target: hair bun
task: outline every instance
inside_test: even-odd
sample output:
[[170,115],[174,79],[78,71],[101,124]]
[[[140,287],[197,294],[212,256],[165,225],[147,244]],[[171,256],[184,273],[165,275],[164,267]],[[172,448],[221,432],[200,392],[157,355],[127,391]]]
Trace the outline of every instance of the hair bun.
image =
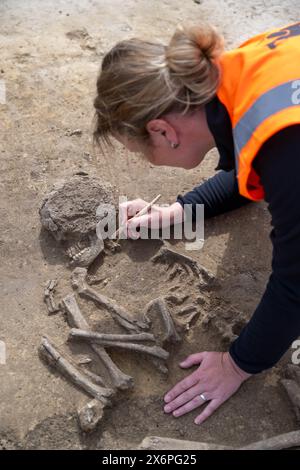
[[219,70],[214,60],[220,55],[223,50],[223,39],[213,27],[207,24],[202,25],[189,27],[185,26],[179,26],[172,37],[169,44],[166,49],[166,62],[173,80],[174,79],[198,95],[201,101],[200,95],[210,96],[209,87],[214,94],[219,78]]

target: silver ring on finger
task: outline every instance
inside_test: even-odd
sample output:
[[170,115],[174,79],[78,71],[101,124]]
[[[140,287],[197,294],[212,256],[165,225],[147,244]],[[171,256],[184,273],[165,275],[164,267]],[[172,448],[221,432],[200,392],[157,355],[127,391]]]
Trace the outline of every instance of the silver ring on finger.
[[200,396],[200,397],[203,401],[204,402],[208,401],[207,400],[207,399],[203,393],[202,393],[198,395]]

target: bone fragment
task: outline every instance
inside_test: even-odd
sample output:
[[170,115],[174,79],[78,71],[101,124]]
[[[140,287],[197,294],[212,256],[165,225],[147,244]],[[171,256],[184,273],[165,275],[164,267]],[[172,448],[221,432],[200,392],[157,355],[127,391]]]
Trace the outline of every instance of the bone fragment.
[[174,344],[180,342],[181,338],[176,330],[175,326],[167,305],[163,298],[158,298],[153,300],[146,306],[146,310],[145,317],[148,322],[149,320],[149,314],[152,310],[158,315],[159,315],[163,323],[166,334],[165,335],[163,342],[169,342]]
[[90,432],[94,430],[102,419],[105,405],[97,399],[93,399],[93,400],[89,402],[82,407],[77,411],[78,416],[79,424],[81,428],[84,432]]
[[52,315],[60,311],[60,309],[55,303],[54,299],[54,295],[55,289],[57,285],[57,280],[49,280],[46,285],[44,293],[44,301],[46,305],[48,312],[49,315]]

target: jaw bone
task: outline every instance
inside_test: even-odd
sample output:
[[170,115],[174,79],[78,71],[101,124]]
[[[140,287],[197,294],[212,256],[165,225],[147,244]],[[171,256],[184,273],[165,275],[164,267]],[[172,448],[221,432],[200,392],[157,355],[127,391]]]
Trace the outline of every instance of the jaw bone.
[[70,259],[71,259],[70,264],[71,267],[89,267],[92,262],[97,258],[104,249],[104,243],[102,239],[98,237],[96,233],[88,236],[88,245],[84,247],[82,242],[72,245],[67,249],[67,253]]

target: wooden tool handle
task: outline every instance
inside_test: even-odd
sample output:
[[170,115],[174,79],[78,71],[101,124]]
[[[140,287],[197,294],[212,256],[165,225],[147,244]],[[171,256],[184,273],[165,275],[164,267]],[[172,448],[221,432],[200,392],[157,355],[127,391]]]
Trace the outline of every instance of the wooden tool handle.
[[[129,220],[131,220],[138,217],[143,215],[147,213],[150,208],[154,205],[161,196],[161,194],[159,194],[149,203],[136,214]],[[111,237],[111,239],[113,239],[119,236],[122,231],[127,227],[127,223],[122,225],[114,232],[114,233]]]

